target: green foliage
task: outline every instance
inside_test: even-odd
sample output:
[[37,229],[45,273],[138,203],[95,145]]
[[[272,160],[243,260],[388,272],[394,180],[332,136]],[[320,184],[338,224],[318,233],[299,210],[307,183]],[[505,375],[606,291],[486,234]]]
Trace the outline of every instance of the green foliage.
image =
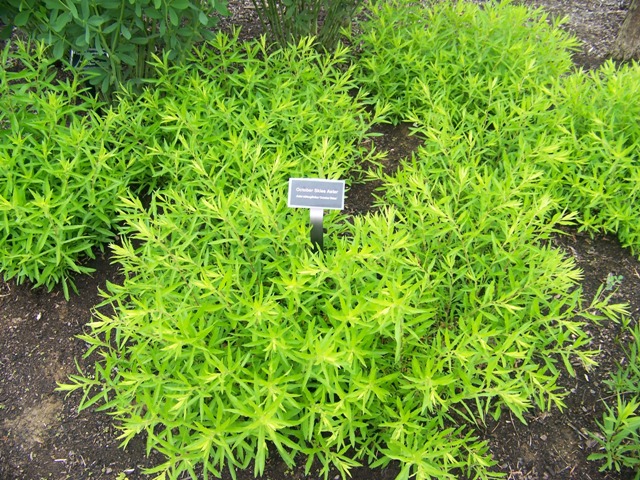
[[[589,352],[579,352],[590,342],[575,317],[579,303],[579,293],[571,288],[581,278],[572,261],[565,259],[556,251],[544,245],[557,226],[571,221],[571,217],[556,213],[558,205],[544,191],[540,174],[524,164],[521,172],[512,171],[506,179],[501,172],[482,164],[481,159],[463,162],[462,158],[445,156],[431,157],[426,149],[420,149],[414,160],[403,165],[396,176],[383,178],[386,183],[384,201],[404,210],[404,219],[408,231],[420,232],[420,251],[427,252],[421,262],[437,275],[439,285],[431,278],[431,285],[439,287],[430,295],[441,329],[438,333],[456,340],[439,342],[451,349],[458,341],[465,354],[454,354],[456,378],[462,378],[476,409],[468,409],[470,419],[481,419],[493,410],[496,418],[502,407],[508,407],[518,418],[530,406],[529,399],[533,398],[540,409],[563,405],[554,383],[557,375],[556,361],[561,359],[566,369],[573,374],[570,357],[577,354],[587,366],[592,363]],[[616,318],[618,308],[596,299],[609,318]],[[476,385],[472,380],[479,369],[483,370]],[[535,352],[547,352],[539,358]],[[495,398],[485,392],[496,392]]]
[[[380,121],[384,108],[366,109],[367,96],[353,92],[358,84],[343,48],[330,55],[316,53],[311,38],[269,54],[264,40],[241,45],[221,33],[188,60],[194,67],[169,66],[163,58],[155,60],[158,76],[141,95],[122,94],[116,108],[141,121],[135,136],[146,134],[141,162],[146,167],[145,182],[154,186],[147,206],[132,195],[121,200],[122,243],[112,247],[125,279],[122,285],[109,285],[105,303],[113,307],[114,315],[97,315],[84,339],[101,357],[93,376],[77,375],[62,390],[82,390],[81,408],[99,405],[117,418],[125,446],[137,433],[146,433],[148,450],[159,450],[168,460],[150,471],[176,479],[182,474],[218,476],[223,468],[246,468],[253,460],[256,475],[263,472],[271,443],[289,466],[304,455],[308,467],[317,458],[326,477],[334,467],[344,476],[358,463],[382,466],[395,459],[401,463],[400,479],[456,478],[461,472],[473,478],[493,478],[487,445],[474,436],[470,426],[507,410],[520,418],[534,404],[541,408],[562,407],[563,393],[556,384],[559,361],[572,373],[572,360],[592,364],[587,337],[576,314],[595,321],[594,309],[614,318],[619,311],[600,298],[584,308],[580,304],[579,274],[572,261],[548,246],[549,236],[572,216],[555,213],[559,204],[545,193],[540,172],[526,165],[511,172],[489,167],[467,142],[454,152],[437,152],[430,142],[393,177],[370,173],[383,184],[379,212],[360,217],[331,214],[324,252],[311,253],[307,212],[287,208],[285,198],[289,176],[342,177],[365,161],[376,164],[378,154],[360,146],[372,122]],[[439,137],[452,146],[454,135]]]
[[632,340],[628,348],[626,360],[611,377],[607,383],[618,403],[613,407],[605,405],[607,410],[599,424],[601,434],[592,436],[600,445],[602,452],[591,454],[588,459],[604,461],[601,471],[612,469],[619,471],[623,467],[628,467],[636,470],[635,479],[640,479],[640,368],[639,364],[640,342],[640,328],[637,324],[631,331]]
[[[350,38],[363,51],[356,64],[343,46],[331,54],[317,52],[308,37],[271,52],[264,39],[242,44],[220,33],[176,64],[167,52],[148,63],[155,73],[142,91],[119,90],[117,103],[100,117],[81,107],[82,114],[49,123],[37,115],[45,109],[30,96],[27,108],[4,95],[9,114],[0,124],[12,141],[1,144],[8,152],[17,139],[37,139],[43,154],[20,157],[27,167],[7,167],[8,176],[30,195],[41,185],[66,185],[45,176],[71,158],[89,160],[103,143],[116,164],[82,169],[81,181],[110,172],[92,195],[110,195],[109,208],[117,208],[120,242],[112,246],[124,278],[122,285],[110,284],[104,298],[112,314],[98,314],[82,338],[101,359],[92,373],[75,375],[61,390],[82,392],[81,409],[96,406],[116,417],[124,446],[138,433],[146,433],[147,449],[162,452],[167,461],[149,470],[161,478],[208,477],[254,464],[255,475],[263,473],[271,445],[289,466],[304,456],[308,468],[317,459],[327,477],[333,467],[345,478],[354,465],[383,466],[396,459],[400,465],[399,479],[496,478],[486,443],[474,436],[473,426],[508,411],[523,421],[527,408],[562,408],[564,393],[556,383],[561,366],[572,374],[576,359],[588,368],[594,361],[583,323],[617,318],[624,310],[599,293],[589,305],[581,305],[580,274],[573,261],[551,247],[550,236],[577,216],[564,209],[579,202],[565,195],[572,167],[572,149],[585,148],[593,120],[592,109],[574,123],[567,123],[573,107],[568,86],[597,81],[570,75],[560,89],[557,78],[568,74],[573,41],[546,22],[543,14],[505,3],[484,5],[442,4],[427,10],[404,2],[376,6],[362,36]],[[370,164],[369,179],[380,185],[376,211],[357,218],[334,212],[328,218],[324,252],[312,253],[307,212],[285,206],[288,177],[343,178]],[[412,121],[424,145],[391,176],[381,173],[379,153],[364,147],[371,126],[389,114],[390,122]],[[604,420],[615,442],[636,423],[636,395]],[[76,123],[89,132],[86,146],[57,132],[76,132]],[[5,213],[5,237],[32,234],[41,225],[21,233]],[[30,88],[6,80],[3,88],[30,94]],[[74,107],[92,99],[81,94],[67,102]],[[133,183],[147,194],[143,203],[131,189]],[[52,130],[61,145],[45,143]],[[46,126],[23,133],[21,124]],[[104,207],[104,217],[113,223],[113,211]],[[50,196],[57,203],[70,188]],[[94,208],[81,224],[92,224]],[[606,457],[613,466],[622,455]],[[109,222],[100,231],[112,236]]]
[[635,327],[629,329],[632,339],[626,350],[625,361],[607,383],[612,390],[623,395],[640,395],[640,326],[636,325]]
[[93,257],[93,248],[114,240],[112,229],[116,206],[114,200],[127,190],[128,179],[136,174],[133,159],[127,155],[133,147],[118,143],[110,126],[110,115],[100,119],[97,112],[104,106],[87,93],[77,75],[66,75],[64,81],[56,79],[57,72],[43,44],[25,44],[18,42],[3,48],[0,60],[4,66],[12,62],[11,69],[0,68],[0,267],[5,279],[16,278],[19,283],[25,280],[51,288],[60,281],[68,298],[71,272],[85,273],[91,270],[80,262],[84,256]]
[[276,42],[282,46],[292,43],[296,43],[301,39],[308,36],[315,36],[318,44],[327,50],[331,50],[337,46],[341,29],[349,24],[361,2],[357,0],[252,0],[254,6],[264,27],[269,27],[272,36]]
[[152,55],[161,50],[165,52],[170,60],[179,63],[190,49],[194,42],[211,36],[211,29],[217,21],[217,15],[226,13],[226,0],[140,0],[91,2],[87,0],[10,0],[9,4],[13,10],[19,10],[13,21],[16,26],[25,30],[29,35],[45,41],[52,46],[51,53],[56,60],[62,58],[72,50],[83,58],[92,84],[98,86],[101,92],[109,96],[123,83],[148,78],[153,72],[149,65]]
[[376,153],[367,153],[360,143],[367,135],[371,122],[378,119],[382,112],[365,113],[362,104],[364,93],[350,94],[356,85],[346,49],[341,48],[329,55],[318,54],[313,48],[313,40],[308,38],[281,50],[269,52],[264,39],[239,46],[236,33],[235,39],[219,32],[213,40],[195,49],[183,66],[170,66],[166,59],[157,59],[155,65],[159,75],[141,95],[122,96],[117,107],[121,119],[136,118],[139,125],[136,136],[144,140],[148,150],[139,160],[148,165],[151,185],[171,183],[188,185],[190,180],[205,181],[228,192],[245,184],[273,187],[287,181],[289,176],[315,175],[324,178],[340,178],[357,169],[356,160],[364,158],[375,162]]
[[577,212],[582,230],[617,233],[622,243],[638,255],[640,242],[638,212],[640,129],[638,125],[640,70],[635,62],[620,68],[610,62],[592,73],[578,72],[569,75],[571,63],[570,54],[577,42],[557,28],[558,22],[550,26],[541,10],[534,11],[505,2],[480,6],[463,2],[453,5],[442,3],[429,10],[401,1],[375,5],[359,39],[362,53],[358,60],[362,81],[373,93],[372,101],[389,104],[393,122],[410,121],[425,139],[433,154],[471,148],[470,152],[496,168],[510,170],[518,161],[533,164],[546,176],[548,192],[559,201],[559,208]]
[[[550,25],[543,12],[505,2],[480,5],[463,2],[438,4],[427,10],[413,3],[401,1],[376,4],[364,26],[360,44],[362,55],[358,59],[359,77],[373,92],[372,101],[388,106],[392,122],[412,122],[414,133],[425,139],[420,158],[430,164],[440,162],[443,155],[449,158],[452,165],[485,165],[510,182],[522,174],[521,164],[528,165],[527,175],[533,175],[535,171],[548,177],[544,190],[560,211],[565,209],[560,202],[562,187],[553,175],[552,166],[570,161],[566,148],[566,135],[555,127],[556,79],[568,73],[571,65],[570,53],[576,42],[557,28],[558,22]],[[524,182],[532,188],[527,194],[538,195],[542,186]]]
[[[451,403],[445,393],[454,390],[454,376],[442,371],[443,363],[452,358],[445,346],[431,347],[426,336],[433,329],[434,313],[428,306],[431,290],[425,289],[430,279],[412,257],[406,257],[407,234],[396,230],[393,211],[329,233],[336,241],[327,255],[310,255],[306,215],[289,215],[281,194],[266,196],[262,190],[248,187],[226,195],[218,191],[197,195],[169,189],[156,199],[149,212],[132,201],[124,217],[140,247],[128,242],[115,250],[127,278],[123,286],[111,286],[110,303],[118,309],[116,317],[103,317],[92,323],[93,334],[84,339],[106,356],[94,379],[76,377],[77,386],[85,387],[84,407],[100,401],[122,422],[122,438],[125,443],[142,430],[148,434],[148,447],[160,450],[169,460],[156,471],[168,470],[171,479],[199,464],[215,476],[223,466],[244,468],[254,459],[256,475],[262,472],[268,452],[267,441],[275,445],[283,459],[291,465],[296,454],[318,459],[327,471],[333,465],[344,474],[362,459],[371,462],[382,453],[379,465],[397,458],[419,474],[418,478],[453,478],[452,469],[465,467],[487,479],[480,466],[489,464],[485,446],[461,428],[444,427],[447,416],[439,407]],[[88,388],[95,385],[103,389],[90,393]],[[419,381],[425,393],[412,386]]]
[[20,0],[4,0],[0,5],[0,20],[4,25],[0,29],[0,40],[5,40],[11,37],[14,26],[14,20],[19,13],[19,4]]
[[556,180],[561,182],[565,206],[581,213],[581,229],[593,232],[598,231],[617,234],[622,244],[630,248],[635,255],[640,255],[640,223],[637,206],[640,200],[640,104],[637,100],[640,93],[640,67],[636,62],[618,68],[613,62],[608,62],[598,70],[590,73],[579,72],[562,80],[555,123],[566,138],[566,156],[572,160],[557,167],[553,175]]
[[443,2],[426,9],[418,4],[404,0],[397,0],[392,2],[379,2],[372,6],[369,20],[362,25],[363,34],[351,40],[359,43],[361,52],[358,61],[362,83],[375,94],[376,101],[390,103],[396,122],[418,117],[426,121],[434,114],[452,108],[459,112],[453,124],[484,120],[487,128],[492,126],[491,119],[501,111],[527,107],[519,103],[531,93],[538,94],[556,78],[568,72],[571,65],[570,52],[577,42],[557,28],[559,21],[550,26],[543,11],[512,5],[509,1],[479,5],[466,2]]

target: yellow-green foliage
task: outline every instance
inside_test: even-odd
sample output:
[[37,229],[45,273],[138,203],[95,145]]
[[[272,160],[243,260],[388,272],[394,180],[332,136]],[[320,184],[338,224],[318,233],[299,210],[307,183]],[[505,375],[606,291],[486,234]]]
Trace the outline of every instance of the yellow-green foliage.
[[114,128],[112,115],[99,116],[104,105],[94,99],[83,86],[78,75],[68,76],[63,82],[56,79],[57,71],[43,44],[23,44],[19,42],[7,45],[1,53],[0,82],[0,267],[5,279],[17,278],[18,283],[28,280],[35,286],[43,285],[50,289],[60,282],[68,298],[71,272],[85,273],[92,271],[82,263],[85,258],[93,256],[95,247],[101,247],[114,239],[113,225],[117,207],[117,198],[125,194],[131,181],[139,172],[136,166],[136,144],[127,141],[126,134]]
[[[564,393],[556,384],[559,362],[571,372],[574,359],[592,363],[586,334],[576,314],[594,320],[593,307],[613,318],[619,310],[597,297],[591,305],[580,306],[579,273],[572,261],[547,245],[550,235],[572,218],[547,191],[542,167],[520,161],[531,152],[544,156],[548,143],[528,143],[517,120],[542,125],[523,108],[530,104],[537,115],[548,111],[551,100],[536,88],[535,69],[526,69],[519,84],[516,71],[503,95],[500,80],[485,80],[481,71],[473,75],[485,95],[483,103],[472,104],[473,95],[455,110],[440,110],[428,116],[429,97],[414,92],[417,107],[408,112],[425,138],[424,146],[392,176],[369,172],[382,183],[379,211],[354,219],[338,213],[329,218],[324,252],[311,253],[307,213],[286,208],[286,180],[293,175],[337,178],[356,168],[358,159],[377,159],[359,145],[371,123],[379,120],[392,101],[353,90],[366,82],[361,69],[348,64],[346,49],[329,56],[318,55],[308,41],[271,54],[260,41],[241,46],[222,34],[213,43],[195,51],[192,68],[170,67],[158,60],[159,79],[139,97],[122,94],[120,104],[130,117],[144,119],[147,149],[141,160],[154,190],[147,205],[132,196],[121,201],[122,243],[113,250],[126,278],[122,286],[111,285],[106,299],[116,313],[96,318],[84,340],[103,355],[94,378],[78,374],[64,390],[83,389],[82,408],[101,403],[119,420],[124,442],[145,431],[149,448],[163,452],[168,460],[152,471],[176,478],[183,472],[219,475],[223,468],[246,468],[253,460],[256,475],[263,471],[271,442],[288,465],[301,458],[320,461],[326,476],[333,466],[346,476],[353,465],[400,463],[399,479],[457,478],[460,471],[477,478],[492,478],[486,444],[475,438],[471,425],[508,410],[521,419],[527,408],[561,406]],[[480,136],[487,107],[511,134]],[[462,90],[444,82],[440,93],[452,107]],[[545,81],[565,64],[548,57],[540,75]],[[522,34],[522,52],[531,52],[539,40],[556,38]],[[441,9],[445,18],[472,17],[457,5]],[[523,8],[501,5],[500,12],[524,19]],[[477,23],[455,24],[460,36],[468,36]],[[538,17],[527,29],[554,32]],[[503,53],[497,45],[486,51],[488,61],[496,61]],[[489,12],[487,19],[503,19]]]
[[617,234],[622,244],[630,248],[635,255],[640,254],[640,139],[640,67],[636,62],[618,68],[613,62],[607,62],[599,69],[589,73],[579,72],[561,80],[556,112],[556,126],[565,140],[566,160],[560,164],[552,161],[555,168],[552,173],[554,180],[560,182],[560,194],[566,207],[579,212],[581,228],[591,232],[600,231]]
[[[360,56],[340,46],[333,54],[319,54],[309,38],[274,52],[263,39],[241,44],[236,36],[219,35],[194,50],[179,67],[166,56],[153,60],[154,75],[141,93],[119,90],[114,106],[99,104],[73,80],[59,84],[47,66],[34,68],[24,47],[19,56],[27,70],[1,73],[0,152],[2,234],[0,248],[3,274],[51,286],[81,267],[81,259],[117,234],[121,241],[111,247],[125,279],[104,293],[113,314],[96,316],[83,338],[100,357],[94,372],[77,374],[62,390],[82,390],[81,409],[97,404],[118,419],[124,445],[139,433],[146,432],[147,446],[166,455],[166,461],[151,470],[162,478],[214,476],[253,464],[257,475],[263,472],[271,444],[286,463],[319,461],[326,477],[334,466],[344,477],[355,464],[382,466],[399,461],[399,479],[494,478],[487,446],[474,435],[474,425],[508,411],[522,420],[527,409],[561,407],[565,393],[556,383],[561,366],[573,374],[573,362],[593,363],[583,323],[616,317],[625,310],[598,296],[582,306],[579,270],[548,241],[560,226],[581,218],[585,228],[615,230],[632,246],[635,212],[627,202],[635,196],[637,126],[631,126],[638,104],[624,110],[638,73],[636,65],[617,71],[611,64],[595,75],[569,74],[571,41],[539,12],[508,4],[441,3],[430,10],[403,2],[376,6],[361,36],[351,36]],[[343,178],[372,164],[366,178],[379,182],[377,210],[362,216],[328,215],[324,252],[313,252],[309,241],[307,212],[286,208],[286,184],[289,177]],[[378,170],[379,153],[364,147],[373,123],[410,121],[423,144],[392,176]],[[625,197],[610,194],[620,184]]]

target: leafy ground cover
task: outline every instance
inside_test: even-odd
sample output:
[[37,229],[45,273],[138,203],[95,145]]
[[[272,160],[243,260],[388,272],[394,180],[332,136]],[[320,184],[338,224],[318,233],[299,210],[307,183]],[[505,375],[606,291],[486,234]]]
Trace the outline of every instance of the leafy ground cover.
[[[31,409],[1,403],[10,413],[3,425],[10,451],[43,443],[37,424],[81,405],[104,405],[118,416],[121,437],[143,458],[142,432],[149,464],[165,469],[217,473],[224,465],[283,478],[303,478],[306,457],[312,475],[345,473],[356,459],[379,469],[353,472],[363,478],[493,476],[497,471],[522,476],[535,440],[517,441],[522,457],[500,456],[491,436],[506,426],[518,433],[524,419],[535,425],[578,406],[591,414],[591,428],[576,428],[585,456],[606,440],[591,434],[603,403],[572,400],[571,383],[597,374],[596,332],[622,332],[610,319],[622,311],[604,298],[621,285],[634,287],[633,266],[590,283],[582,281],[574,259],[550,246],[570,240],[556,235],[572,218],[564,206],[583,211],[603,194],[580,182],[573,199],[562,192],[570,177],[577,174],[567,157],[591,159],[593,108],[581,119],[570,102],[553,103],[580,89],[555,82],[568,71],[571,42],[523,9],[503,7],[481,11],[473,6],[439,7],[429,24],[439,34],[425,37],[422,16],[412,9],[385,11],[361,41],[362,63],[354,67],[343,49],[330,57],[319,56],[306,44],[270,55],[258,41],[241,48],[224,36],[194,54],[190,68],[168,68],[159,60],[160,77],[143,96],[124,94],[106,116],[129,126],[136,148],[137,181],[152,188],[143,205],[133,190],[118,203],[118,242],[112,257],[121,269],[112,273],[106,304],[71,351],[55,350],[68,359],[90,346],[94,354],[82,363],[84,371],[101,358],[95,375],[73,377],[72,383],[85,391],[68,396],[71,407],[55,392]],[[356,176],[380,187],[371,214],[332,217],[325,254],[310,255],[304,216],[293,216],[284,203],[285,179],[315,173],[329,177],[350,176],[352,190],[359,191]],[[378,154],[389,145],[371,133],[391,130],[376,123],[385,118],[415,135],[401,140],[412,149],[390,159]],[[47,460],[72,478],[85,458],[75,451]],[[560,454],[537,472],[543,478],[567,478]],[[620,170],[633,165],[633,131],[619,145]],[[80,475],[137,476],[138,469],[105,467],[101,471],[85,468]],[[635,74],[610,68],[601,85],[615,97],[618,78]],[[39,474],[36,464],[6,466],[9,478]],[[463,58],[488,52],[493,68],[478,71],[478,65]],[[617,119],[616,102],[608,101],[595,120]],[[38,371],[52,386],[73,371],[58,371]],[[41,313],[10,318],[14,328],[44,318]],[[630,214],[609,229],[622,233],[633,230]],[[523,24],[524,37],[506,35],[515,25]],[[19,393],[19,385],[9,385],[3,399]],[[435,50],[427,46],[444,38],[450,42]],[[474,42],[478,29],[486,33],[485,43]],[[636,195],[631,182],[622,203]],[[583,80],[586,89],[600,88],[596,81]],[[598,470],[587,463],[575,475]],[[353,89],[364,84],[368,93],[353,94]],[[5,287],[36,295],[8,282]],[[125,113],[141,119],[132,126]],[[422,60],[415,72],[402,71]],[[99,438],[116,442],[110,431]],[[60,422],[56,434],[69,435]],[[398,49],[408,56],[397,64]],[[545,48],[531,48],[543,37]],[[601,133],[621,137],[614,128]],[[633,246],[633,234],[621,238]],[[47,336],[56,338],[54,322]],[[597,146],[608,145],[603,134]]]

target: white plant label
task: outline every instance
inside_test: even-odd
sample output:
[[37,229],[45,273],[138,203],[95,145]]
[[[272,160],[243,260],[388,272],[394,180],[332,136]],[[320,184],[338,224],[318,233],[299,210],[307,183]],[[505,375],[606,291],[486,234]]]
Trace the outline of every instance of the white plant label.
[[329,209],[342,210],[344,207],[345,180],[330,180],[303,178],[289,178],[288,206],[292,208],[308,208],[310,211],[310,218],[311,228],[310,237],[314,248],[322,250],[323,244],[323,217],[324,209]]
[[289,178],[288,206],[294,208],[313,208],[342,210],[344,206],[345,180],[330,180],[303,178]]

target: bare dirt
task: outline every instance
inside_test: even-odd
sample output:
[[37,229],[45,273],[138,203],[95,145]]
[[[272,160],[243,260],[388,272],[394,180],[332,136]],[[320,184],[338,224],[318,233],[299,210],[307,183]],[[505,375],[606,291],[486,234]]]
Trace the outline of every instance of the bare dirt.
[[[99,292],[109,281],[118,282],[118,270],[110,263],[108,253],[91,262],[96,274],[76,279],[80,291],[67,302],[59,289],[52,292],[0,280],[0,480],[79,479],[144,479],[140,469],[156,464],[161,459],[153,452],[147,455],[144,438],[136,438],[124,451],[118,447],[118,432],[107,413],[92,411],[78,412],[79,393],[66,397],[56,390],[56,382],[63,382],[76,371],[76,362],[88,372],[95,359],[82,359],[87,346],[76,336],[82,333],[100,299]],[[581,370],[573,377],[564,372],[559,381],[569,394],[565,411],[530,412],[527,425],[505,415],[499,421],[479,429],[479,435],[488,440],[499,471],[509,480],[624,480],[634,478],[631,471],[600,473],[598,464],[586,459],[598,447],[588,434],[597,430],[596,420],[601,418],[605,403],[612,401],[603,381],[623,358],[625,338],[617,324],[590,325],[592,348],[600,350],[599,365],[588,372]],[[612,237],[600,236],[595,238],[569,231],[555,240],[557,246],[576,259],[584,274],[583,286],[585,298],[590,299],[611,274],[621,280],[615,299],[627,303],[634,322],[640,317],[640,263]],[[528,3],[542,6],[553,15],[569,16],[569,23],[565,26],[585,43],[574,58],[577,65],[592,68],[603,63],[628,7],[628,0],[544,0]],[[389,169],[417,147],[419,140],[409,136],[407,125],[380,127],[377,147],[389,151]],[[232,17],[221,26],[242,25],[249,37],[262,31],[249,1],[231,1]],[[321,478],[316,471],[306,477],[302,468],[289,469],[272,455],[264,478],[296,480]],[[354,214],[366,212],[371,206],[371,188],[353,188],[345,209]],[[394,468],[375,470],[361,468],[352,472],[355,480],[392,480],[397,472]],[[240,480],[254,478],[250,470],[237,473]]]

